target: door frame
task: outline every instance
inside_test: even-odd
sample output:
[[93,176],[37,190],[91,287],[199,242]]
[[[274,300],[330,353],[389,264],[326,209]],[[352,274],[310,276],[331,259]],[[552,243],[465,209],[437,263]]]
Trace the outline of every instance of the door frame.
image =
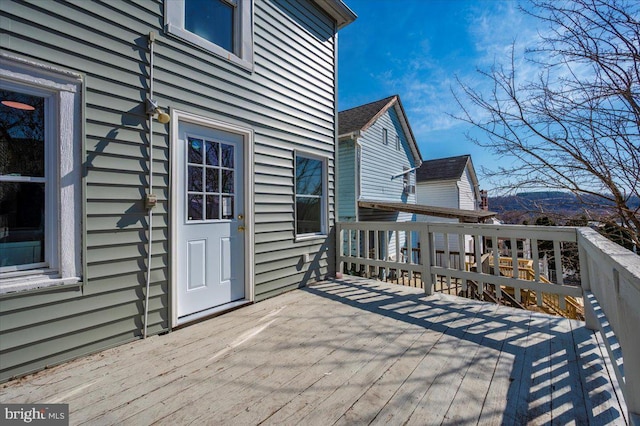
[[[169,179],[169,190],[170,210],[169,214],[170,238],[170,258],[169,263],[170,285],[170,315],[172,328],[223,311],[245,304],[253,302],[255,297],[254,276],[254,195],[253,191],[254,183],[254,132],[251,128],[171,108],[171,119],[169,139],[170,164]],[[199,315],[190,316],[188,320],[180,321],[177,315],[177,303],[178,293],[177,289],[178,271],[177,263],[178,247],[178,216],[177,212],[179,199],[177,186],[178,160],[177,143],[179,135],[179,124],[184,122],[240,135],[243,137],[244,195],[243,205],[245,218],[244,245],[244,274],[245,299],[228,303],[205,311]]]

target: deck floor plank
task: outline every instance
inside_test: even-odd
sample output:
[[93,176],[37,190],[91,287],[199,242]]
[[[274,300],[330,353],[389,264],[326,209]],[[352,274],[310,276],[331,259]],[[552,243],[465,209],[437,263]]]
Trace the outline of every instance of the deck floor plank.
[[[466,311],[466,315],[460,315],[452,322],[443,324],[447,329],[437,330],[441,334],[435,344],[427,351],[423,355],[418,365],[406,376],[396,392],[375,418],[372,424],[404,424],[409,418],[429,390],[433,388],[439,388],[441,384],[449,380],[445,376],[456,368],[457,349],[461,349],[465,354],[467,342],[459,338],[464,336],[468,327],[474,323],[475,316],[484,306],[480,304],[472,304]],[[423,418],[424,424],[431,423],[432,417]]]
[[[505,406],[509,409],[509,389],[515,389],[514,382],[517,371],[521,371],[523,362],[519,362],[515,352],[502,350],[508,345],[522,341],[528,330],[528,324],[530,320],[531,312],[524,310],[515,310],[505,315],[500,319],[509,323],[509,327],[505,326],[504,322],[497,322],[496,329],[506,329],[500,353],[495,366],[489,387],[482,405],[480,417],[478,423],[483,425],[492,426],[512,423],[504,421],[510,417],[505,416]],[[509,420],[514,420],[513,415]],[[515,402],[515,398],[510,399]]]
[[562,424],[625,425],[625,406],[598,339],[583,323],[441,294],[426,297],[420,289],[356,278],[324,282],[279,296],[164,335],[129,343],[0,385],[0,403],[69,403],[71,425],[210,424],[303,424],[307,425],[400,424]]
[[[342,414],[335,424],[341,425],[368,424],[374,420],[381,410],[396,393],[401,385],[416,367],[419,361],[425,357],[442,336],[441,333],[428,332],[424,334],[412,344],[407,353],[408,356],[404,356],[398,359],[364,390],[363,394]],[[455,323],[456,319],[462,316],[460,312],[448,310],[443,307],[431,309],[433,310],[412,313],[413,317],[439,324]]]

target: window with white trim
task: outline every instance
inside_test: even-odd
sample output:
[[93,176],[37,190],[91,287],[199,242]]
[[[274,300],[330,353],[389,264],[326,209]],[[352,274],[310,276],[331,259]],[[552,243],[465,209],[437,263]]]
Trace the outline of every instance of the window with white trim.
[[81,175],[80,171],[81,81],[79,75],[53,69],[13,58],[3,57],[0,69],[0,293],[80,281],[81,272],[80,254],[81,248],[80,241]]
[[167,32],[200,47],[240,65],[250,68],[253,60],[252,12],[251,14],[252,0],[166,0],[165,5],[165,20]]
[[388,132],[386,128],[383,128],[382,131],[382,141],[384,145],[387,145],[388,143]]
[[295,158],[295,228],[297,237],[303,236],[326,235],[326,205],[327,201],[326,180],[326,160],[319,157],[297,153]]
[[401,140],[399,135],[396,135],[396,149],[397,151],[401,151]]

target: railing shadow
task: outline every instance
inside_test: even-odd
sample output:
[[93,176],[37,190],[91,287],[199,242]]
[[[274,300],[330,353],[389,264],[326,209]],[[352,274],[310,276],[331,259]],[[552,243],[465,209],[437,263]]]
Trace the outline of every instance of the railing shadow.
[[[563,424],[570,423],[596,425],[628,423],[611,382],[612,378],[604,366],[603,354],[592,332],[584,327],[584,323],[546,315],[502,307],[498,309],[471,309],[482,302],[442,295],[428,296],[401,288],[357,278],[327,281],[317,286],[305,287],[303,291],[366,311],[425,328],[470,343],[474,343],[511,356],[512,360],[507,394],[502,413],[501,424]],[[463,321],[461,326],[455,325],[455,320],[467,316],[473,321]],[[444,308],[452,319],[441,321]]]

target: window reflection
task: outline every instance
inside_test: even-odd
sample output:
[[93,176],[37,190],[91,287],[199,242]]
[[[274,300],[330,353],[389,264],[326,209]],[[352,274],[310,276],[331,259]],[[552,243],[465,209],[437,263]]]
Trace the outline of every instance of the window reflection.
[[45,193],[46,189],[45,168],[45,98],[4,90],[0,90],[0,172],[3,178],[0,184],[0,267],[32,264],[45,262]]
[[322,162],[319,160],[301,157],[297,157],[296,164],[296,194],[317,195],[322,195]]

